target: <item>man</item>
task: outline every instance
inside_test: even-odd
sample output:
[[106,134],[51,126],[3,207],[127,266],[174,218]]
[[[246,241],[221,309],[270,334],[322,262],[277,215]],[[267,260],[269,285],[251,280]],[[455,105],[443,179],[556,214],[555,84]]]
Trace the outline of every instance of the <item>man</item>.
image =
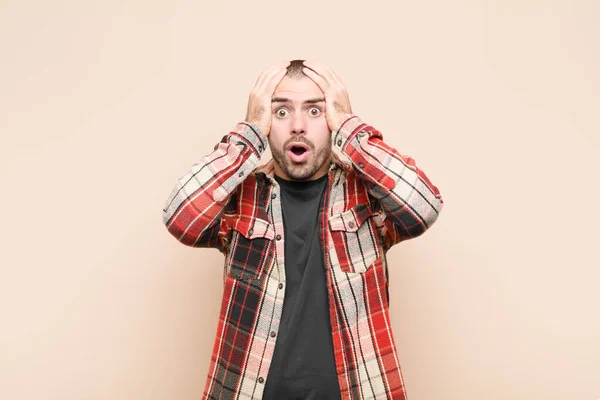
[[[443,204],[439,191],[409,157],[403,156],[383,141],[381,133],[352,114],[349,97],[337,73],[317,62],[296,60],[271,66],[260,75],[249,98],[246,118],[178,181],[163,210],[164,223],[170,233],[187,246],[218,248],[225,256],[224,289],[220,318],[203,399],[407,399],[390,322],[386,252],[395,243],[419,236],[435,222]],[[267,164],[257,167],[268,142],[273,158]]]

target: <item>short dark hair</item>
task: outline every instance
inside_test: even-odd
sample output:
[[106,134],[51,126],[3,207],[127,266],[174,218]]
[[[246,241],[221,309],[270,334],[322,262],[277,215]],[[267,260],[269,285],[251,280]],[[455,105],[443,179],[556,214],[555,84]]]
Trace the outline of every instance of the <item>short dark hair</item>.
[[304,60],[300,60],[299,59],[295,60],[292,60],[290,64],[287,68],[287,75],[291,77],[292,78],[300,79],[306,77],[302,70],[305,66],[304,65]]

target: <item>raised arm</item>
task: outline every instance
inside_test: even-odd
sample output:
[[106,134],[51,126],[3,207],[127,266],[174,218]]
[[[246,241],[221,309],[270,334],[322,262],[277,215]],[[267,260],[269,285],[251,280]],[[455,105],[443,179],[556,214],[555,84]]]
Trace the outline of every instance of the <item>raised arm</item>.
[[401,154],[395,149],[385,143],[381,133],[371,126],[362,122],[357,116],[348,115],[333,132],[333,141],[340,150],[349,157],[358,175],[366,182],[370,192],[378,201],[386,217],[388,247],[401,241],[419,236],[427,230],[436,220],[443,206],[443,200],[437,187],[433,185],[424,172],[419,168],[411,157]]
[[381,133],[371,126],[362,122],[357,116],[352,114],[349,97],[344,85],[338,75],[332,70],[317,62],[305,60],[303,72],[317,83],[324,93],[326,101],[326,115],[332,134],[333,145],[349,157],[357,174],[367,185],[371,194],[378,202],[385,215],[384,233],[387,247],[404,240],[421,235],[435,222],[443,206],[443,201],[439,191],[430,181],[423,171],[417,167],[413,159],[400,153],[395,149],[385,143]]
[[256,125],[244,122],[237,124],[235,129],[224,137],[211,153],[205,156],[184,175],[180,177],[167,200],[163,212],[163,221],[170,233],[183,244],[196,247],[221,247],[221,239],[228,235],[228,227],[222,224],[221,215],[231,199],[231,212],[235,212],[235,196],[231,196],[237,187],[258,164],[262,150],[267,145],[264,136]]
[[271,123],[271,98],[276,87],[286,73],[289,62],[282,62],[267,68],[259,76],[249,97],[246,121],[238,123],[233,131],[223,137],[212,152],[205,156],[184,175],[180,177],[167,200],[163,209],[163,221],[169,232],[183,244],[195,247],[215,247],[223,251],[223,242],[232,232],[222,217],[225,212],[236,213],[235,190],[257,166],[267,145],[267,139]]

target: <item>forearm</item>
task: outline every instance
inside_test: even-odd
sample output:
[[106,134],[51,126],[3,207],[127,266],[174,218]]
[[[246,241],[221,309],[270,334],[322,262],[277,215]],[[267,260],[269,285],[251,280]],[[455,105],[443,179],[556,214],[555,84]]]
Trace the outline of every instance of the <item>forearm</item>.
[[357,116],[347,114],[332,133],[334,145],[349,157],[358,176],[366,182],[370,192],[379,202],[388,219],[393,223],[396,234],[400,236],[395,242],[420,235],[435,222],[443,206],[443,201],[439,191],[430,181],[424,172],[416,166],[415,162],[412,158],[402,155],[395,149],[384,143],[381,133],[371,126],[362,122]]
[[235,190],[256,167],[267,144],[267,139],[256,125],[243,122],[236,125],[235,129],[224,137],[215,147],[214,151],[205,156],[184,175],[178,179],[176,184],[166,202],[163,211],[163,222],[170,233],[182,243],[189,246],[217,246],[219,232],[226,231],[226,227],[221,227],[221,213]]

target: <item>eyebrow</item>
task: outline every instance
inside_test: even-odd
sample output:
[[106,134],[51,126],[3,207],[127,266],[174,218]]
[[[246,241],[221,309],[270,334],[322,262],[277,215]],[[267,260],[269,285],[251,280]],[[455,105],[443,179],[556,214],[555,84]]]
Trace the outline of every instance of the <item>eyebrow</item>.
[[[272,100],[273,103],[291,103],[291,100],[287,98],[283,97],[273,97]],[[304,101],[303,104],[314,104],[323,102],[326,100],[323,98],[312,98],[314,99],[309,99]]]

